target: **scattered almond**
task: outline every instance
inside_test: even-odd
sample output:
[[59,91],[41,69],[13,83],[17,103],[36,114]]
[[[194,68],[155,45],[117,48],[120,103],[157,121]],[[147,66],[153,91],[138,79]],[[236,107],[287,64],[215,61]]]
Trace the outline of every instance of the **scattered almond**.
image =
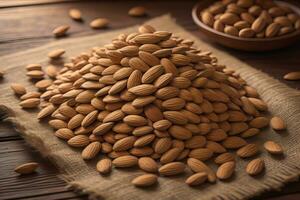
[[275,116],[276,117],[272,117],[270,121],[270,126],[275,130],[280,130],[278,131],[282,130],[285,130],[286,128],[286,126],[283,120],[282,119],[282,118]]
[[132,8],[128,11],[128,15],[135,17],[140,17],[145,15],[146,13],[146,9],[144,7],[140,6],[137,6]]
[[52,59],[56,59],[61,57],[65,52],[65,50],[63,49],[57,49],[53,50],[48,53],[48,57]]
[[300,80],[300,72],[298,71],[294,72],[287,73],[286,76],[285,74],[283,78],[286,80],[294,81],[299,80]]
[[273,141],[268,141],[264,143],[264,148],[271,154],[283,154],[283,150],[280,144],[277,143]]
[[29,162],[31,163],[27,163],[20,165],[14,169],[14,171],[22,175],[34,173],[37,168],[38,168],[39,164],[35,162]]
[[69,11],[69,15],[73,20],[77,20],[78,21],[82,20],[82,15],[80,10],[78,9],[72,8],[74,9],[70,9]]
[[68,25],[62,25],[57,27],[53,30],[52,34],[53,33],[55,37],[59,37],[64,36],[69,29],[71,27]]
[[247,164],[246,171],[248,174],[254,176],[259,174],[264,170],[265,166],[264,161],[260,158],[256,158],[258,159],[255,159],[251,161]]
[[156,175],[152,174],[145,174],[140,176],[139,176],[135,178],[132,180],[132,184],[139,187],[145,187],[153,185],[157,182],[157,178],[158,178]]
[[106,28],[108,26],[109,22],[109,20],[105,18],[99,18],[92,20],[90,23],[90,27],[94,29],[99,29]]

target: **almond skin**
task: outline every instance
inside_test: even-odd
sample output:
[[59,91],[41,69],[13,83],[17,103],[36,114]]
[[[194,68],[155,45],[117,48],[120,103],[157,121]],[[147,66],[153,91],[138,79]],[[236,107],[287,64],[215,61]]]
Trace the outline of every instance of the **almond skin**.
[[31,163],[27,163],[20,165],[14,169],[15,172],[21,174],[21,175],[30,174],[34,173],[35,171],[39,166],[39,164],[35,162],[29,162]]
[[234,172],[235,168],[235,162],[231,161],[225,163],[220,166],[219,167],[217,171],[216,175],[219,179],[224,180],[230,178]]
[[207,180],[207,174],[204,172],[201,172],[194,174],[191,176],[187,178],[185,182],[190,186],[195,186],[199,185],[203,183]]
[[279,117],[278,117],[274,116],[276,117],[271,118],[270,123],[270,127],[271,125],[272,129],[280,131],[281,130],[285,130],[286,128],[286,126],[283,120]]
[[86,160],[89,160],[93,158],[100,152],[101,148],[101,143],[96,141],[91,143],[87,146],[86,146],[82,152],[82,158]]
[[159,169],[159,173],[164,176],[171,176],[183,173],[185,169],[185,165],[183,163],[179,162],[173,162],[166,164],[160,167]]
[[153,159],[150,157],[141,157],[143,158],[139,158],[138,163],[139,167],[143,170],[147,172],[154,173],[156,173],[158,170],[158,166],[154,159]]
[[138,164],[138,160],[135,156],[127,155],[123,155],[125,156],[121,156],[115,159],[114,159],[112,163],[113,163],[115,167],[123,168],[132,167]]
[[103,159],[98,162],[96,167],[97,171],[101,173],[102,174],[106,174],[110,172],[112,167],[112,163],[110,159],[106,158]]
[[249,162],[246,167],[246,171],[249,175],[254,176],[260,174],[264,170],[265,166],[264,161],[260,158],[256,158],[258,159],[255,159]]
[[158,177],[156,175],[152,174],[146,174],[139,176],[132,180],[132,184],[138,187],[147,187],[153,185],[158,182],[157,181]]
[[264,148],[271,154],[275,154],[275,155],[279,154],[283,154],[283,150],[280,144],[277,143],[273,141],[268,141],[264,143]]

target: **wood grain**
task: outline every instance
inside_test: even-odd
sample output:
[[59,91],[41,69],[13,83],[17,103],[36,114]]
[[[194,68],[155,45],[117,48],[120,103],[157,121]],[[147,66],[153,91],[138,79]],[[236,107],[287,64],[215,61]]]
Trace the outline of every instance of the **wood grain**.
[[[72,26],[67,37],[78,37],[86,35],[90,35],[142,23],[147,19],[167,13],[171,13],[178,23],[197,36],[205,40],[209,41],[209,39],[199,32],[197,26],[193,23],[191,15],[191,10],[197,0],[185,1],[176,0],[171,2],[167,0],[146,1],[146,0],[133,1],[129,0],[117,1],[113,3],[110,1],[86,1],[64,0],[26,0],[22,1],[14,0],[9,1],[5,0],[0,0],[0,55],[3,55],[39,46],[55,40],[51,33],[54,27],[64,24],[68,24]],[[73,193],[65,188],[65,183],[56,176],[58,173],[48,160],[40,157],[38,153],[26,145],[17,132],[13,130],[11,124],[1,122],[0,128],[0,199],[87,199],[87,197]],[[238,58],[258,69],[263,71],[294,88],[300,88],[300,81],[286,81],[281,78],[287,72],[299,70],[300,62],[299,58],[300,52],[300,41],[289,48],[269,52],[255,53],[243,52],[230,49],[211,43],[216,47],[228,52]],[[300,183],[291,183],[279,192],[272,192],[254,199],[277,200],[293,200],[300,199]],[[31,176],[19,176],[12,170],[19,164],[31,161],[36,161],[41,163],[41,167],[35,175]],[[105,30],[93,30],[88,27],[89,21],[97,17],[106,17],[110,19],[111,23],[109,28]],[[127,15],[128,9],[137,5],[143,5],[148,9],[149,16],[141,18],[133,18]],[[72,20],[68,17],[68,8],[80,8],[83,14],[84,20],[81,24]]]

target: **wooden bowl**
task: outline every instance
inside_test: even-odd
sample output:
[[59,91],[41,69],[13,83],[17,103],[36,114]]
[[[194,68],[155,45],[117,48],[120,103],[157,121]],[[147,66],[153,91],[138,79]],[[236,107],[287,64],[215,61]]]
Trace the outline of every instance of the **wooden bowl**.
[[[207,36],[214,41],[228,47],[240,50],[249,51],[261,51],[272,50],[281,48],[285,47],[294,43],[300,39],[300,30],[295,31],[286,35],[281,36],[272,38],[243,38],[226,34],[222,32],[217,31],[214,29],[204,24],[199,18],[201,11],[210,5],[215,1],[209,0],[203,0],[194,6],[192,12],[192,16],[195,23],[199,26],[201,31]],[[292,9],[300,16],[300,8],[297,7],[289,3],[280,1],[275,1],[280,5],[288,6]]]

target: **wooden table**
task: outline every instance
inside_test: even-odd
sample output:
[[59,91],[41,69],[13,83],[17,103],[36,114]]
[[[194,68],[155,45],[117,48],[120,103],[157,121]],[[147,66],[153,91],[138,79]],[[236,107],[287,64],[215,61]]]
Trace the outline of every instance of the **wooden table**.
[[[197,36],[206,39],[198,30],[197,26],[193,22],[191,16],[191,10],[196,1],[173,0],[149,1],[142,0],[138,1],[123,0],[111,2],[112,1],[85,1],[83,2],[71,0],[25,0],[21,1],[13,0],[0,0],[0,55],[8,54],[39,46],[52,41],[56,40],[51,33],[54,27],[64,24],[72,25],[68,37],[77,37],[85,35],[90,35],[141,23],[145,20],[166,13],[171,13],[176,19],[178,23]],[[56,176],[58,173],[55,168],[49,161],[43,158],[36,152],[27,145],[17,132],[13,131],[12,126],[6,123],[1,123],[0,130],[0,199],[87,199],[86,196],[74,193],[65,188],[65,183]],[[271,52],[257,53],[253,53],[241,52],[217,46],[220,48],[229,52],[240,59],[265,72],[294,88],[299,88],[300,82],[288,82],[283,80],[282,77],[285,73],[292,71],[300,70],[300,42],[288,48]],[[270,193],[255,199],[282,200],[296,200],[300,199],[300,182],[288,184],[281,192],[271,192]],[[38,172],[32,176],[18,176],[13,170],[17,165],[29,161],[36,161],[40,163],[41,167]],[[106,17],[110,19],[111,25],[109,29],[100,31],[92,30],[88,27],[88,22],[92,19],[97,17]],[[132,18],[127,15],[128,9],[136,5],[144,5],[148,10],[149,16],[144,18]],[[85,20],[84,23],[78,23],[73,21],[69,18],[67,13],[70,8],[78,8],[82,11]]]

